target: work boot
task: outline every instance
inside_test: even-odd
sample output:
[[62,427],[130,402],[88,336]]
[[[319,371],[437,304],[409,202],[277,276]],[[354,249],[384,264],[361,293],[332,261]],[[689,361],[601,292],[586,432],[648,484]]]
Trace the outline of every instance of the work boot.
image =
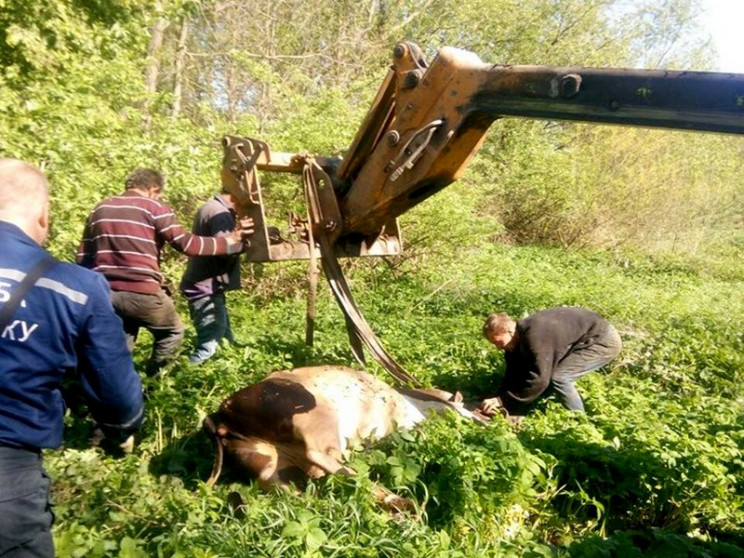
[[112,438],[107,437],[102,429],[95,424],[88,441],[90,447],[100,447],[107,453],[114,455],[131,454],[134,448],[134,435],[130,435],[127,439],[122,442],[119,442]]

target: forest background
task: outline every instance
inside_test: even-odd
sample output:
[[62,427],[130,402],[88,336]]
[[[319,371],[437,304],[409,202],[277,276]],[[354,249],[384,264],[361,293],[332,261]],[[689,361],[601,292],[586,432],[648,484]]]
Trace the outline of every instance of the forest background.
[[[626,344],[622,356],[604,371],[581,380],[589,412],[585,418],[569,415],[552,402],[543,402],[518,432],[499,421],[484,429],[447,416],[350,456],[359,476],[312,483],[303,494],[265,494],[228,476],[214,491],[202,484],[211,466],[211,448],[199,429],[201,418],[231,392],[273,370],[309,364],[352,364],[341,317],[328,293],[321,289],[315,347],[303,346],[305,264],[243,265],[245,290],[231,297],[234,326],[247,348],[227,348],[202,368],[190,368],[182,356],[165,377],[149,385],[148,417],[133,455],[118,460],[86,445],[88,422],[70,414],[66,448],[46,455],[56,502],[55,538],[59,556],[634,556],[741,556],[744,543],[744,396],[742,179],[744,142],[740,137],[514,119],[495,122],[484,145],[463,178],[401,218],[407,248],[401,257],[343,262],[361,307],[391,353],[426,384],[482,395],[494,390],[503,371],[503,358],[479,337],[480,325],[489,312],[503,310],[519,316],[553,305],[581,305],[600,311],[618,327]],[[260,138],[277,150],[343,156],[389,66],[393,46],[402,39],[417,42],[429,60],[445,44],[470,50],[492,63],[632,67],[704,70],[715,65],[715,54],[698,25],[698,0],[366,0],[280,0],[276,2],[200,0],[0,0],[0,156],[21,158],[40,166],[52,181],[53,227],[48,249],[61,259],[72,261],[88,210],[101,198],[122,191],[125,175],[138,165],[159,168],[167,177],[166,198],[187,224],[199,204],[219,189],[220,139],[226,133]],[[301,189],[291,178],[264,180],[272,221],[281,228],[283,212],[302,203]],[[373,480],[416,499],[420,513],[396,521],[373,504]],[[185,258],[167,249],[163,267],[169,282],[177,285]],[[237,491],[248,505],[237,514],[226,503],[230,492]],[[147,356],[144,337],[134,353],[139,366]]]

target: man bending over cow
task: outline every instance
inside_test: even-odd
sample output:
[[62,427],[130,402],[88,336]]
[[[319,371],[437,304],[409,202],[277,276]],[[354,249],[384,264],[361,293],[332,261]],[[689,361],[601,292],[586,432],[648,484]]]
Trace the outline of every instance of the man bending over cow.
[[537,399],[552,393],[569,410],[584,412],[584,405],[574,383],[580,377],[608,363],[620,352],[622,344],[616,329],[597,313],[582,308],[570,307],[561,307],[543,310],[520,320],[515,320],[505,313],[491,314],[483,326],[483,335],[496,347],[505,351],[506,370],[504,378],[496,396],[483,401],[479,410],[490,416],[500,412],[506,415],[522,416]]

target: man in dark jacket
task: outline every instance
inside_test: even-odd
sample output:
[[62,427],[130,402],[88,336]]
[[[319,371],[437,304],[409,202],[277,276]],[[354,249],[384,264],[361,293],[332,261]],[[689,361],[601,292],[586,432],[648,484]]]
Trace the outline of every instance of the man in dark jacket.
[[597,313],[582,308],[562,307],[543,310],[518,321],[503,313],[489,315],[483,328],[483,334],[495,346],[505,351],[506,373],[495,398],[484,399],[480,409],[487,414],[494,414],[500,411],[507,415],[523,415],[533,402],[542,396],[552,392],[567,409],[583,412],[584,408],[582,400],[574,384],[577,379],[609,362],[620,352],[622,344],[616,329]]
[[[212,357],[216,352],[222,339],[232,344],[236,343],[231,327],[225,299],[225,291],[240,289],[240,256],[236,254],[218,257],[191,256],[180,284],[180,291],[188,301],[190,316],[195,327],[197,335],[196,347],[189,360],[193,363],[200,363]],[[236,214],[232,197],[229,192],[225,191],[202,204],[195,216],[191,233],[196,235],[217,237],[231,234],[236,225]]]
[[184,327],[171,298],[163,287],[160,266],[161,251],[166,243],[178,251],[190,256],[220,256],[240,253],[243,248],[242,237],[253,232],[252,219],[241,221],[241,228],[225,236],[215,237],[192,235],[178,223],[170,206],[160,200],[164,186],[164,179],[157,170],[142,168],[132,172],[125,181],[126,191],[120,195],[107,198],[98,204],[88,218],[77,256],[77,262],[83,266],[103,274],[111,286],[114,307],[123,320],[129,346],[133,348],[139,329],[143,327],[150,331],[154,338],[153,350],[146,370],[147,375],[154,376],[176,356],[184,335]]
[[39,170],[18,160],[0,158],[0,284],[0,556],[22,556],[51,557],[55,554],[50,528],[53,520],[48,497],[50,482],[42,466],[41,449],[58,447],[62,444],[65,406],[61,393],[63,377],[76,373],[90,412],[108,437],[130,446],[143,417],[143,398],[141,384],[127,347],[121,323],[112,306],[108,285],[102,276],[73,264],[57,262],[41,247],[49,231],[47,180]]

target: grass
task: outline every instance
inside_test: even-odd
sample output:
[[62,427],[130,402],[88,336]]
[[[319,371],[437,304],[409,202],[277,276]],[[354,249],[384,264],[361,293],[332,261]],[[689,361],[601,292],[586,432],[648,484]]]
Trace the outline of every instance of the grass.
[[[280,368],[325,363],[352,365],[341,316],[325,287],[321,287],[315,346],[304,346],[304,300],[294,264],[265,271],[257,285],[228,297],[235,331],[247,348],[227,348],[202,367],[189,367],[183,355],[162,380],[152,384],[145,423],[134,454],[118,459],[85,447],[86,419],[69,416],[66,450],[46,453],[46,465],[53,478],[56,513],[55,537],[59,556],[299,556],[741,556],[744,545],[744,401],[740,387],[744,379],[744,270],[736,252],[712,254],[709,261],[493,245],[435,260],[425,257],[388,264],[371,260],[351,264],[350,278],[358,303],[392,355],[422,382],[474,396],[492,394],[503,371],[503,359],[479,335],[486,314],[502,310],[521,316],[552,305],[578,305],[596,309],[616,325],[624,340],[623,354],[600,373],[588,375],[578,383],[588,409],[587,416],[572,416],[551,400],[543,401],[516,432],[500,420],[483,429],[450,415],[432,420],[418,429],[353,452],[350,459],[359,476],[312,481],[305,493],[263,493],[228,472],[213,491],[203,485],[211,468],[212,448],[200,429],[201,419],[231,392]],[[414,497],[421,513],[395,519],[373,505],[372,482]],[[239,493],[247,506],[236,511],[228,504],[232,492]],[[143,337],[134,356],[141,365],[148,345]],[[269,293],[272,284],[283,284],[280,297]],[[371,363],[368,369],[384,378],[381,368]]]

